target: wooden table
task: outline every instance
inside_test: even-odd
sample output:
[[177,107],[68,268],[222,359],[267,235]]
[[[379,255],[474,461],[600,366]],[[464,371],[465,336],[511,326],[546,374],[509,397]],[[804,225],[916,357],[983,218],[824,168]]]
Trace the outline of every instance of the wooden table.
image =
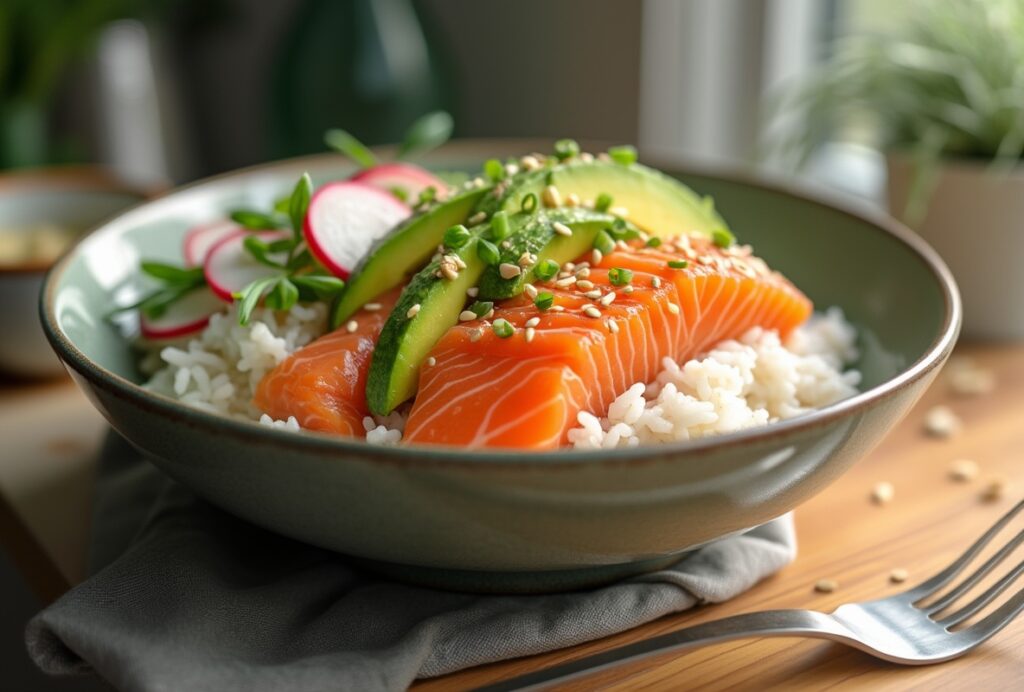
[[[953,398],[941,379],[884,443],[842,479],[797,511],[800,554],[793,565],[733,601],[665,618],[617,636],[547,654],[484,666],[417,684],[421,692],[475,687],[692,624],[741,612],[777,608],[831,609],[843,602],[889,595],[945,566],[1024,493],[1024,347],[972,346],[958,351],[997,373],[996,392],[972,398]],[[0,457],[0,491],[15,516],[0,515],[0,538],[15,549],[18,563],[32,573],[37,590],[51,596],[83,576],[93,454],[104,425],[81,396],[68,385],[0,386],[0,433],[5,441]],[[833,644],[804,640],[747,640],[624,666],[563,689],[818,689],[834,687],[884,689],[1024,689],[1024,617],[973,654],[951,663],[924,668],[901,668]],[[947,402],[965,421],[962,433],[944,441],[922,435],[922,419],[930,406]],[[982,472],[972,483],[957,483],[948,478],[948,465],[957,457],[976,460]],[[980,497],[987,479],[997,475],[1009,483],[1001,500],[985,501]],[[885,481],[895,485],[895,498],[886,505],[873,504],[870,497],[875,484]],[[815,582],[823,578],[835,579],[840,587],[830,595],[813,591]],[[888,578],[894,567],[910,571],[909,583],[896,586]],[[1021,548],[1006,564],[1015,565],[1024,555]]]

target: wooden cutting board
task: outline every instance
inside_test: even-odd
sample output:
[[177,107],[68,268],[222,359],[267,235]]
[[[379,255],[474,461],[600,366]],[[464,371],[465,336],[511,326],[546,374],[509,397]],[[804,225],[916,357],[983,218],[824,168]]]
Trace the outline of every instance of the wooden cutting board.
[[[796,511],[800,551],[795,563],[733,601],[671,616],[613,637],[551,653],[489,665],[422,682],[415,687],[419,692],[472,688],[691,625],[747,611],[786,608],[835,609],[840,603],[886,596],[919,582],[950,562],[1024,494],[1024,346],[968,346],[957,351],[995,374],[996,386],[992,393],[968,397],[954,395],[946,372],[910,414],[879,447],[839,481]],[[933,690],[939,689],[1007,690],[1024,688],[1024,620],[1024,615],[980,649],[963,658],[940,665],[912,668],[877,661],[865,654],[826,642],[792,639],[745,640],[632,663],[559,688],[564,690],[811,689]],[[964,421],[960,433],[944,440],[924,435],[922,426],[927,412],[937,404],[946,404]],[[972,482],[956,482],[949,477],[950,464],[961,457],[976,461],[980,473]],[[890,482],[896,491],[891,502],[876,505],[871,497],[876,484]],[[982,499],[990,478],[1001,477],[1006,487],[999,500]],[[817,593],[813,587],[819,579],[834,579],[839,585],[833,593]],[[907,583],[892,584],[889,573],[896,568],[909,571]],[[1006,561],[1006,570],[1024,559],[1024,548],[1020,548]],[[1003,535],[1005,540],[1024,527],[1020,518]]]

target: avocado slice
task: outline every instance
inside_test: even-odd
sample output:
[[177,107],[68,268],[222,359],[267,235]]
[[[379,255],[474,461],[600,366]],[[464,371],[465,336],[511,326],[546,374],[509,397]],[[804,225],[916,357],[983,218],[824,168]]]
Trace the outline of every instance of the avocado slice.
[[442,203],[412,217],[395,228],[375,244],[351,274],[343,291],[333,306],[330,325],[334,330],[367,302],[404,281],[408,274],[422,266],[436,250],[437,245],[441,243],[446,230],[452,226],[466,222],[489,189],[474,187],[460,190]]
[[[526,217],[525,222],[519,221],[520,229],[507,238],[508,246],[501,249],[501,263],[518,264],[520,257],[527,252],[536,256],[536,263],[519,275],[511,278],[501,277],[500,265],[487,267],[479,280],[479,297],[492,300],[510,298],[522,292],[525,284],[537,281],[536,268],[546,260],[552,260],[560,264],[573,260],[591,250],[598,232],[609,229],[618,221],[615,216],[582,208],[571,208],[563,207],[530,214],[521,212],[512,218]],[[563,224],[573,232],[570,237],[555,232],[555,223]]]
[[[371,360],[366,389],[368,407],[374,414],[385,415],[416,393],[420,365],[447,330],[458,323],[460,314],[472,299],[467,296],[467,289],[476,286],[485,274],[494,271],[505,295],[518,294],[526,282],[534,280],[531,269],[510,280],[501,279],[496,266],[488,266],[476,253],[480,239],[489,237],[491,227],[489,222],[474,227],[469,241],[460,248],[449,252],[459,257],[466,265],[454,280],[437,276],[441,260],[433,260],[410,280],[384,325]],[[509,215],[512,233],[507,237],[511,246],[502,250],[502,261],[512,257],[518,258],[528,247],[538,258],[538,262],[548,258],[561,262],[572,260],[591,248],[597,233],[613,224],[615,217],[580,208],[566,209]],[[572,229],[572,236],[557,235],[552,228],[556,220]],[[483,298],[484,291],[481,283],[478,298]],[[419,305],[410,318],[410,310]]]
[[702,197],[681,182],[660,172],[637,163],[623,164],[611,161],[573,159],[514,176],[499,199],[486,195],[477,207],[489,216],[501,209],[511,213],[520,209],[524,199],[531,193],[540,196],[547,185],[555,186],[564,200],[570,194],[576,194],[581,200],[594,201],[603,193],[611,195],[613,207],[626,207],[629,221],[650,234],[662,237],[695,232],[710,235],[717,230],[728,230],[728,226],[715,210],[712,198]]

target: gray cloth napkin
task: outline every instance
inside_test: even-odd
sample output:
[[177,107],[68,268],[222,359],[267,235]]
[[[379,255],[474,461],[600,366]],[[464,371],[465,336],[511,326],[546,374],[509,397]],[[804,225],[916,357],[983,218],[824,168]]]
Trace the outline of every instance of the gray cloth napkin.
[[155,691],[399,690],[417,678],[430,677],[489,662],[543,652],[606,636],[699,604],[728,600],[793,560],[796,538],[790,516],[702,548],[668,569],[593,590],[552,595],[490,596],[444,592],[384,580],[357,568],[343,556],[277,536],[221,512],[157,472],[118,437],[111,435],[103,452],[97,494],[94,575],[36,616],[28,625],[26,639],[31,657],[48,673],[96,672],[119,689]]

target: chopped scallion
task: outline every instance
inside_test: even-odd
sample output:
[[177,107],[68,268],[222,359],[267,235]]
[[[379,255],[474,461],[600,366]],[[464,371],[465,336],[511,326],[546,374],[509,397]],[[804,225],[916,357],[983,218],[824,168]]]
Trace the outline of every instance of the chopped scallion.
[[608,149],[608,153],[612,160],[622,165],[629,165],[635,163],[638,157],[637,150],[631,145],[613,147]]
[[659,247],[662,243],[661,238],[655,236],[648,239],[646,243],[646,247],[655,248]]
[[571,158],[578,155],[580,151],[579,145],[575,140],[569,139],[561,139],[555,142],[554,147],[555,156],[561,161]]
[[552,279],[557,275],[560,269],[559,263],[551,259],[545,259],[537,264],[534,268],[534,274],[539,280],[546,281]]
[[726,248],[731,246],[735,242],[735,238],[731,232],[723,228],[717,228],[712,231],[712,242],[717,246],[721,248]]
[[449,248],[456,249],[465,245],[469,240],[471,235],[467,228],[463,225],[459,224],[451,227],[444,233],[443,244]]
[[688,267],[688,261],[684,260],[675,260],[673,261],[668,261],[667,264],[669,268],[678,269],[682,269]]
[[614,202],[613,197],[607,193],[601,192],[595,200],[595,210],[601,212],[607,212]]
[[484,173],[491,180],[496,182],[502,180],[505,176],[505,169],[503,164],[497,159],[488,159],[484,165]]
[[501,317],[492,323],[492,329],[498,338],[508,338],[512,336],[515,330],[511,323]]
[[494,213],[491,220],[491,234],[494,239],[500,241],[507,237],[511,231],[509,220],[506,212],[502,210]]
[[604,255],[607,255],[614,251],[615,243],[610,234],[605,230],[601,230],[596,235],[593,247],[598,250]]
[[521,204],[521,209],[523,212],[532,214],[536,211],[538,204],[538,198],[536,194],[531,192],[524,197]]
[[630,270],[622,268],[611,268],[608,273],[609,282],[613,285],[618,286],[623,286],[629,284],[633,277],[633,272]]
[[474,313],[479,318],[483,318],[489,314],[493,309],[493,302],[489,301],[476,301],[471,305],[469,306],[468,310]]
[[492,266],[499,264],[501,259],[499,250],[494,244],[482,238],[478,238],[477,243],[477,256],[486,264]]
[[554,297],[552,293],[548,292],[540,292],[534,300],[534,305],[540,310],[545,311],[551,308],[554,303]]

